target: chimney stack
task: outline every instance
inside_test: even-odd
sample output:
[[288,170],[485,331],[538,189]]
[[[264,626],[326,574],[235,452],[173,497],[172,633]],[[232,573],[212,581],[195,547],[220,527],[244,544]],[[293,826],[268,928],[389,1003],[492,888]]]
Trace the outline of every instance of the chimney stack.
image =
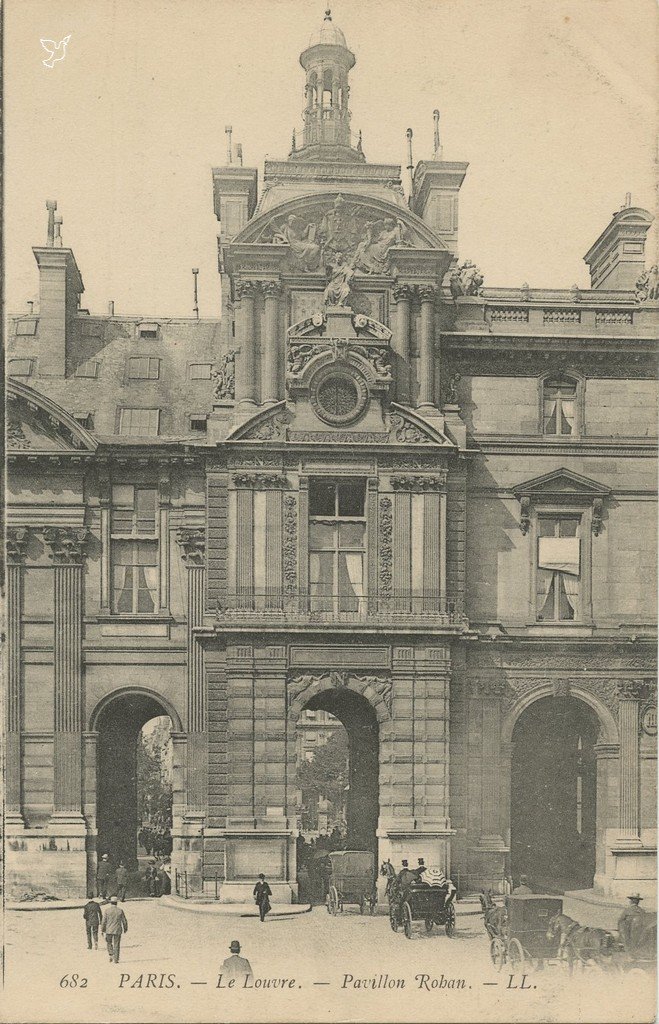
[[636,283],[645,266],[645,252],[646,236],[653,219],[649,212],[641,208],[631,206],[631,194],[627,193],[624,206],[614,214],[611,221],[583,258],[589,267],[592,289],[601,289],[634,291]]
[[227,165],[231,165],[233,161],[232,142],[232,126],[228,125],[225,128],[225,132],[227,139]]
[[115,313],[115,305],[113,300],[108,301],[108,314],[110,317],[114,317]]
[[39,324],[38,328],[39,366],[41,376],[65,377],[67,369],[67,347],[73,324],[77,315],[81,295],[85,290],[73,252],[62,245],[61,230],[62,218],[54,216],[58,202],[49,200],[46,204],[48,212],[47,246],[32,248],[39,267]]

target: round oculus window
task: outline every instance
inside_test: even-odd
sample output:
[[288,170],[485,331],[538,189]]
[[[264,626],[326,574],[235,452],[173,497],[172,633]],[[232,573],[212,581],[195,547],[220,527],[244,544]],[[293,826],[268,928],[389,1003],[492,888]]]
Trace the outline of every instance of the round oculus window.
[[360,377],[344,372],[333,371],[324,375],[312,383],[311,391],[312,403],[318,416],[326,422],[336,424],[347,424],[357,419],[363,413],[368,397],[366,384]]

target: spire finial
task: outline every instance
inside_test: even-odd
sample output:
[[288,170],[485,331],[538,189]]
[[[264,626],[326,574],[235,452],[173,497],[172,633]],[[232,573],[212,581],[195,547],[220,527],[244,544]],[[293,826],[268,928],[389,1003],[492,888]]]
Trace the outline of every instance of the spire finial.
[[325,11],[325,15],[324,20],[327,21],[332,21],[331,8],[327,7]]
[[436,108],[433,112],[434,128],[434,144],[433,157],[436,161],[441,159],[442,151],[440,136],[440,130],[439,126],[440,122],[440,111]]
[[48,211],[48,221],[47,244],[50,248],[54,246],[55,230],[55,212],[57,209],[57,200],[46,200],[46,207]]

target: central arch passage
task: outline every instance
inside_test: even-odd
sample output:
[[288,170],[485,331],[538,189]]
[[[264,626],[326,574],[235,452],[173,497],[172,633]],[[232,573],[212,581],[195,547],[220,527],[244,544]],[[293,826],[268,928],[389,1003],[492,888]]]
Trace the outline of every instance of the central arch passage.
[[346,816],[348,848],[354,850],[371,850],[377,855],[377,841],[376,834],[379,811],[379,730],[375,711],[365,697],[346,689],[330,689],[316,695],[304,706],[307,711],[321,710],[328,712],[341,722],[348,735],[349,761]]

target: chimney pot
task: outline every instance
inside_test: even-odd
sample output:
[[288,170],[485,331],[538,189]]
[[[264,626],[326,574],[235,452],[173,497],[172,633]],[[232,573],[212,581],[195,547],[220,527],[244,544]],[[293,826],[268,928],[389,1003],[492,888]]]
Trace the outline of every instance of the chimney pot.
[[115,311],[114,306],[114,302],[115,301],[111,300],[108,303],[108,313],[110,317],[114,317],[114,313]]

